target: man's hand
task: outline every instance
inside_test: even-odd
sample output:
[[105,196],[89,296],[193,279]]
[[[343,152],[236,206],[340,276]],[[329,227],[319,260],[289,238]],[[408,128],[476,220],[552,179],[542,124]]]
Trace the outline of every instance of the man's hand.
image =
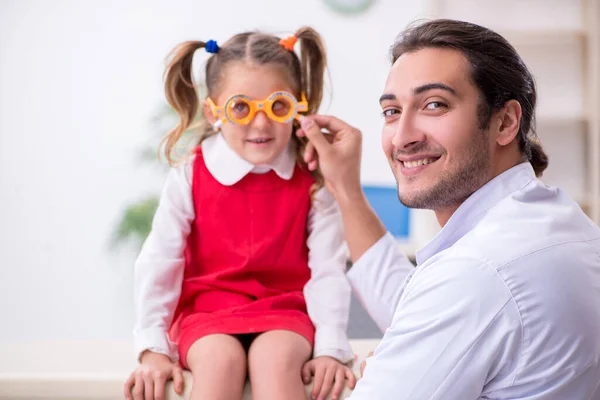
[[[387,230],[370,205],[362,189],[360,178],[360,172],[362,141],[362,136],[360,131],[345,123],[333,117],[327,116],[313,115],[301,119],[301,128],[296,131],[297,136],[308,138],[309,142],[305,150],[304,159],[313,171],[318,165],[324,178],[327,188],[335,198],[340,208],[342,215],[346,240],[352,261],[355,262],[385,234]],[[321,132],[323,127],[328,132]]]
[[314,376],[314,381],[310,399],[317,400],[325,400],[331,391],[331,399],[336,400],[343,391],[344,384],[347,378],[347,384],[350,389],[354,389],[356,382],[356,378],[352,370],[332,357],[324,356],[320,356],[306,362],[302,369],[302,378],[304,383],[307,384],[311,381],[311,377]]
[[173,379],[176,393],[180,395],[183,393],[183,375],[182,370],[177,363],[173,363],[169,357],[165,355],[147,351],[142,354],[141,363],[125,382],[124,389],[125,398],[129,400],[164,400],[165,385],[168,380]]
[[365,366],[366,368],[367,358],[372,357],[374,353],[372,350],[368,355],[366,359],[361,362],[360,367],[360,372],[361,378],[363,377]]
[[[342,197],[362,196],[362,191],[360,183],[360,172],[362,141],[362,136],[359,130],[334,117],[318,115],[313,115],[308,117],[304,117],[301,122],[301,128],[295,133],[300,137],[307,137],[309,142],[305,150],[304,159],[312,171],[319,167],[324,177],[327,187],[338,200]],[[326,133],[321,130],[326,129]]]

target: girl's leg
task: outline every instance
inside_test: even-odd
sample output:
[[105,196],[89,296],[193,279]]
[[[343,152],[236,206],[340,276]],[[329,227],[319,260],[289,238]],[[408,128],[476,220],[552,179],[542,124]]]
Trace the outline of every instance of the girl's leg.
[[193,377],[193,383],[190,400],[241,400],[247,374],[247,357],[246,352],[239,340],[234,336],[223,334],[214,334],[199,338],[190,348],[187,354],[186,360]]
[[304,384],[301,377],[301,370],[303,365],[311,356],[312,350],[308,341],[302,336],[294,332],[282,330],[275,330],[260,334],[252,343],[249,348],[248,357],[249,374],[252,390],[252,396],[254,400],[307,400]]

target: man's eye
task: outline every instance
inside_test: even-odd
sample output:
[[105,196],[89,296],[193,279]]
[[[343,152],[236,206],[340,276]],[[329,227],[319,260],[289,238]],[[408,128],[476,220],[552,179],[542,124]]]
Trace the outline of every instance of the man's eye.
[[438,101],[434,101],[427,104],[425,108],[429,110],[434,110],[447,107],[447,105],[443,103]]
[[400,111],[396,109],[387,109],[382,112],[382,115],[385,117],[392,116],[400,113]]

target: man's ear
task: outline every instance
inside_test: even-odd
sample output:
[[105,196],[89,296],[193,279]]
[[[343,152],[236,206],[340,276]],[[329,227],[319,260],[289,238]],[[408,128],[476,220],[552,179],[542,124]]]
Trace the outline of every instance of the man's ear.
[[507,101],[502,109],[496,112],[492,118],[493,122],[491,126],[495,131],[496,139],[496,143],[501,146],[505,146],[511,143],[517,135],[519,131],[522,114],[521,104],[516,100],[512,99],[512,100]]

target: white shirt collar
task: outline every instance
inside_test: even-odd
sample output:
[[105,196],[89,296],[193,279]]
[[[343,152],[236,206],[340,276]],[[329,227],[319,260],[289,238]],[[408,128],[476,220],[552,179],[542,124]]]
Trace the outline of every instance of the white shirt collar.
[[522,188],[536,178],[534,170],[529,162],[524,162],[513,167],[494,178],[479,189],[463,202],[436,236],[424,247],[416,252],[416,259],[418,266],[438,253],[450,247],[471,230],[489,209],[514,192]]
[[293,174],[296,162],[296,158],[294,153],[295,147],[292,139],[284,151],[270,164],[259,165],[255,165],[247,161],[237,154],[227,143],[221,134],[219,133],[204,140],[201,144],[205,163],[209,171],[218,182],[226,186],[231,186],[238,182],[249,173],[265,173],[273,169],[279,177],[285,180],[290,180]]

